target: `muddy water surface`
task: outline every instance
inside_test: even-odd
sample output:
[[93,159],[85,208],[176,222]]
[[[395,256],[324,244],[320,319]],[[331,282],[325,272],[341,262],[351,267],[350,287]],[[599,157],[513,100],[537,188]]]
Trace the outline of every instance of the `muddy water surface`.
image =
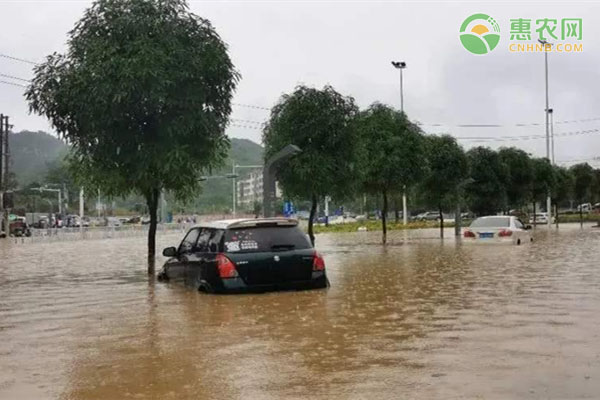
[[[390,233],[392,243],[385,248],[378,244],[380,233],[330,234],[317,236],[317,247],[324,254],[332,287],[328,290],[229,296],[206,295],[174,284],[163,284],[148,279],[144,265],[145,245],[143,238],[114,239],[18,245],[0,240],[0,399],[255,399],[470,398],[493,399],[522,398],[600,398],[600,230],[566,226],[551,234],[540,228],[533,244],[521,246],[457,244],[452,237],[440,243],[435,230]],[[160,236],[160,248],[176,243],[182,235]]]

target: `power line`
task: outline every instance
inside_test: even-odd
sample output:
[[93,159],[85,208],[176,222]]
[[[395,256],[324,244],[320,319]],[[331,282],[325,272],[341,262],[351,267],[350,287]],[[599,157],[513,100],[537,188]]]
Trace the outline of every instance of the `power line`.
[[14,76],[0,73],[0,76],[11,79],[27,82],[30,82],[30,80],[22,78],[21,78]]
[[0,83],[15,86],[19,87],[28,88],[26,87],[28,86],[17,83],[11,82],[0,80]]
[[11,55],[1,54],[0,52],[0,57],[3,58],[9,59],[15,61],[17,61],[34,65],[37,65],[38,63],[28,60],[16,57],[10,56]]
[[261,106],[253,105],[238,103],[232,103],[232,105],[240,107],[250,108],[255,109],[265,110],[269,111],[272,109],[270,108]]
[[[527,123],[503,124],[456,124],[434,123],[424,123],[417,121],[416,124],[420,126],[443,127],[471,128],[497,128],[520,127],[544,126],[544,123],[539,123],[535,122]],[[600,120],[600,117],[594,117],[592,118],[576,119],[570,120],[554,121],[554,124],[566,124],[597,121]]]
[[[544,135],[523,135],[519,136],[510,136],[488,137],[462,136],[454,136],[456,139],[477,142],[500,141],[527,140],[544,139],[547,137]],[[600,132],[600,129],[596,128],[596,129],[585,130],[555,133],[553,137],[560,137],[577,136]]]
[[235,121],[238,123],[242,123],[246,124],[246,123],[250,124],[254,124],[261,125],[261,126],[266,124],[266,121],[260,122],[262,121],[249,120],[233,118],[230,118],[230,120]]

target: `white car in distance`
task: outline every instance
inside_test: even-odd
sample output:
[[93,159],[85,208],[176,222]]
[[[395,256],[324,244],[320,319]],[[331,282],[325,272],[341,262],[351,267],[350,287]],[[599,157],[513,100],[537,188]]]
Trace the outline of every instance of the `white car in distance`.
[[479,242],[505,242],[519,245],[533,240],[529,231],[530,227],[525,225],[515,216],[484,216],[474,220],[469,227],[464,230],[463,237],[467,240],[473,240]]

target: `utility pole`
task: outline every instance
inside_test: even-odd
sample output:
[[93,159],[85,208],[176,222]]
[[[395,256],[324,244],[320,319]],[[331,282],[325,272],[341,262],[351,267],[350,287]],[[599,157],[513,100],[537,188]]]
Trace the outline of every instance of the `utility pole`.
[[[400,99],[401,111],[404,115],[404,110],[403,87],[403,69],[407,68],[406,62],[402,61],[391,61],[392,65],[399,70],[400,76]],[[406,189],[405,185],[402,196],[403,212],[403,225],[407,226],[408,218]]]
[[237,200],[236,195],[236,167],[235,162],[232,158],[232,214],[234,218],[236,215],[236,204]]
[[80,233],[83,238],[83,227],[84,207],[84,188],[82,187],[80,188],[79,199],[79,223]]
[[[549,162],[551,162],[550,145],[550,135],[549,118],[551,112],[549,106],[548,74],[548,51],[551,47],[553,45],[545,40],[537,39],[544,47],[545,69],[545,117],[546,139],[546,156]],[[551,226],[551,198],[550,193],[547,193],[546,206],[546,211],[548,215],[548,220],[547,224],[549,229]]]
[[9,215],[9,210],[4,208],[4,194],[6,191],[6,186],[8,182],[9,150],[8,138],[9,126],[9,117],[2,114],[0,114],[0,208],[1,206],[4,225],[3,230],[8,238],[10,232]]

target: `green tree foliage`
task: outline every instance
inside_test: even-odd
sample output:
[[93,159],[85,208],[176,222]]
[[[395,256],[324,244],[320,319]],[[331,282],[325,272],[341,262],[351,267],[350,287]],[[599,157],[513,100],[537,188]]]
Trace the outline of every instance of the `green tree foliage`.
[[[547,158],[532,158],[531,161],[533,173],[533,177],[531,193],[531,200],[534,202],[543,202],[549,194],[551,194],[552,189],[555,185],[554,169]],[[550,213],[550,210],[546,211]]]
[[519,208],[526,204],[531,197],[531,192],[533,177],[533,170],[531,160],[528,154],[524,151],[511,146],[510,148],[501,148],[498,152],[500,158],[507,168],[508,178],[508,182],[506,188],[507,204],[512,208]]
[[562,167],[558,166],[554,166],[554,171],[555,183],[551,193],[553,203],[559,204],[569,200],[573,198],[574,182],[574,178],[569,169]]
[[452,136],[446,135],[441,136],[427,136],[427,156],[429,169],[422,182],[421,188],[427,203],[438,210],[440,214],[440,237],[443,237],[443,210],[452,207],[454,208],[461,199],[461,189],[469,175],[469,169],[467,156],[462,148]]
[[471,210],[478,215],[495,214],[498,210],[502,210],[506,204],[506,187],[509,181],[509,175],[507,167],[502,161],[498,153],[488,148],[482,147],[475,147],[467,152],[473,181],[467,187],[467,194]]
[[[570,171],[573,176],[574,184],[573,189],[573,193],[578,205],[582,204],[589,201],[591,197],[591,190],[594,180],[594,170],[588,163],[584,163],[573,165],[570,169]],[[580,223],[583,224],[583,208],[579,207]]]
[[594,179],[591,187],[592,201],[595,203],[600,202],[600,169],[596,168],[598,169],[594,169]]
[[288,144],[293,144],[302,149],[301,153],[284,162],[279,169],[277,177],[287,197],[311,199],[311,211],[309,221],[309,235],[314,244],[313,224],[319,199],[327,195],[342,199],[352,194],[352,188],[360,174],[358,162],[358,134],[352,122],[359,111],[352,98],[341,95],[328,85],[320,90],[299,85],[293,93],[284,95],[272,109],[270,119],[263,132],[263,140],[265,147],[265,159],[268,159]]
[[419,127],[409,121],[405,114],[382,104],[375,103],[360,114],[357,123],[363,147],[363,185],[366,192],[381,195],[383,200],[382,215],[383,243],[386,243],[387,230],[386,221],[388,209],[388,195],[401,192],[405,187],[410,187],[420,181],[426,171],[426,146],[423,134]]
[[228,55],[226,46],[208,21],[190,13],[184,0],[97,0],[69,34],[68,49],[65,54],[53,54],[35,68],[35,76],[26,94],[32,110],[49,118],[56,131],[72,145],[70,164],[78,179],[93,191],[98,187],[108,196],[122,196],[134,192],[145,196],[151,219],[148,240],[149,256],[155,255],[156,211],[161,190],[173,191],[179,198],[187,198],[197,191],[199,177],[220,164],[226,155],[229,142],[224,132],[231,109],[231,98],[239,77]]

